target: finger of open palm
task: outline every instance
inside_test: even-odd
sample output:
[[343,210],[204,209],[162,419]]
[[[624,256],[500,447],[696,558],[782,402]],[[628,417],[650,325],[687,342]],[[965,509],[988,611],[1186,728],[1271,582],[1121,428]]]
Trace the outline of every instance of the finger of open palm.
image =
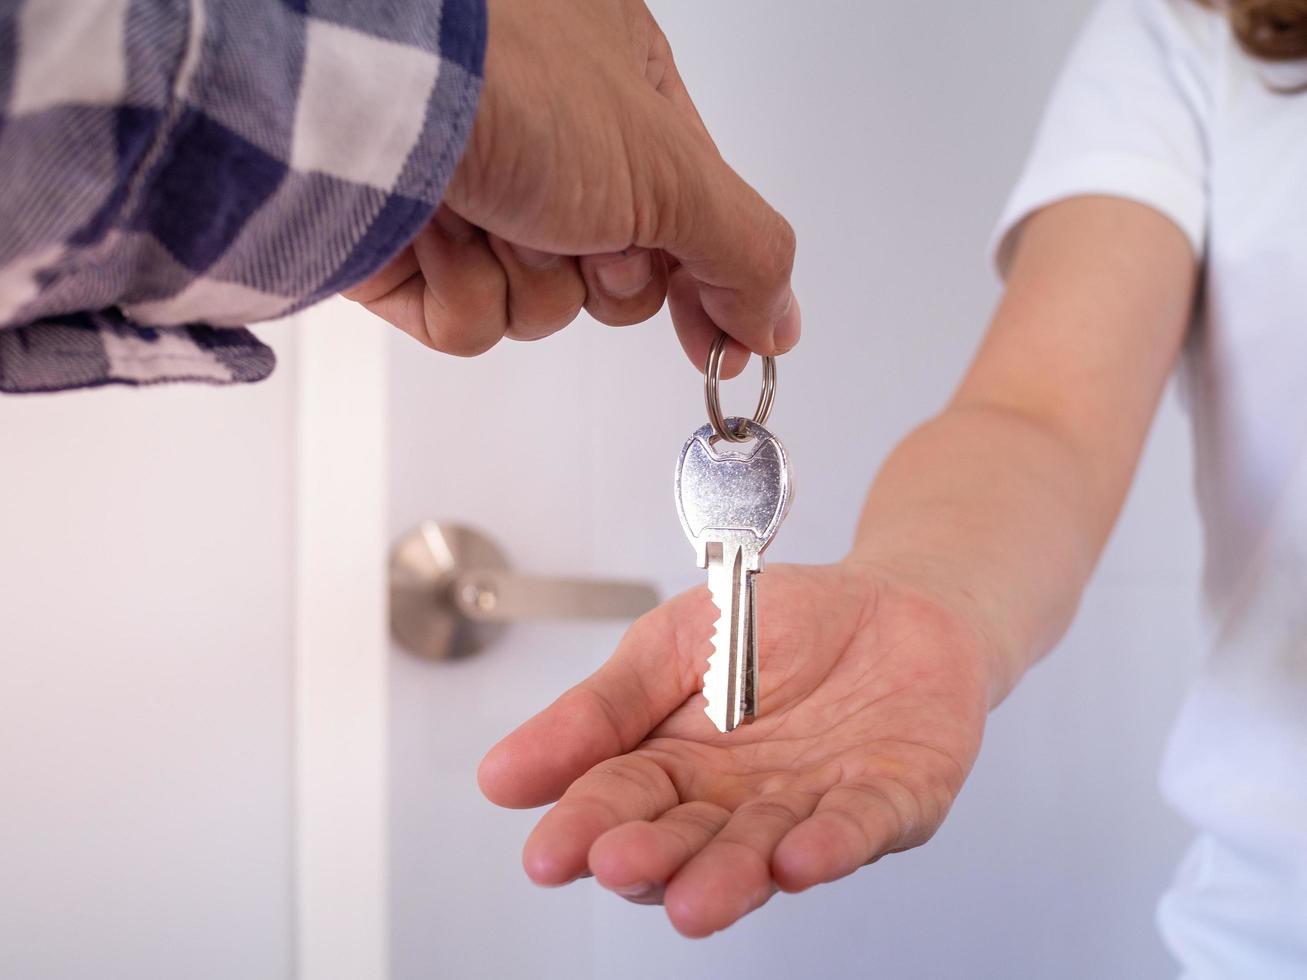
[[686,936],[701,937],[723,929],[765,903],[775,891],[770,869],[773,851],[786,834],[812,813],[820,797],[800,790],[788,790],[761,796],[738,807],[720,832],[680,868],[666,888],[664,903],[673,925]]
[[661,901],[666,883],[688,860],[710,842],[725,825],[731,813],[722,806],[704,801],[695,801],[674,807],[655,820],[638,820],[625,823],[608,830],[596,840],[589,853],[589,865],[601,885],[632,901],[647,905]]
[[529,877],[540,885],[562,885],[587,871],[590,847],[606,832],[630,821],[654,820],[680,802],[672,780],[663,768],[646,756],[626,755],[603,762],[575,781],[554,807],[546,813],[528,838],[523,852],[523,863]]
[[[785,891],[795,892],[845,876],[897,846],[905,833],[904,802],[895,800],[895,791],[885,786],[866,784],[841,784],[825,793],[811,815],[788,831],[776,847],[771,860],[771,873],[777,885]],[[897,795],[907,795],[900,786]]]

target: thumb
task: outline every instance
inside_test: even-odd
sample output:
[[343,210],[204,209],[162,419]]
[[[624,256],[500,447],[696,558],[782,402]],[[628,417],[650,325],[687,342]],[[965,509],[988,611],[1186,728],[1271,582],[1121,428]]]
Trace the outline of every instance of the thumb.
[[701,652],[706,647],[716,612],[703,588],[678,596],[635,622],[605,665],[495,745],[480,764],[477,776],[482,793],[492,802],[510,808],[536,807],[557,800],[570,784],[594,766],[631,750],[698,688],[703,667],[681,653],[694,647],[689,637],[698,639]]
[[669,163],[654,167],[654,184],[649,190],[653,212],[661,215],[656,240],[638,243],[664,250],[682,270],[671,311],[688,355],[701,366],[716,333],[723,330],[746,349],[765,356],[782,353],[798,343],[801,317],[790,286],[796,239],[790,224],[727,164],[711,145],[700,139],[679,119],[686,141]]

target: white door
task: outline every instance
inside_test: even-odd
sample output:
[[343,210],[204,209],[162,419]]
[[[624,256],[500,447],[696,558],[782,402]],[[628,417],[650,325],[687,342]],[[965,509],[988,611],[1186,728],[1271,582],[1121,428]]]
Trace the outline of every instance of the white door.
[[0,398],[0,977],[17,979],[287,977],[294,963],[292,882],[294,745],[290,736],[294,687],[295,335],[287,325],[264,329],[286,367],[265,384],[237,390],[185,387]]
[[[1118,977],[1167,973],[1150,910],[1185,839],[1153,791],[1157,755],[1197,641],[1190,611],[1196,556],[1183,423],[1169,403],[1117,538],[1064,648],[994,717],[979,767],[936,841],[801,897],[782,896],[729,932],[698,943],[679,938],[658,909],[630,906],[585,880],[555,891],[530,886],[519,866],[520,846],[538,814],[496,811],[475,790],[475,764],[495,740],[604,660],[622,632],[619,623],[516,624],[482,654],[451,664],[418,660],[389,643],[384,622],[387,543],[425,518],[475,525],[493,536],[523,572],[651,580],[668,596],[701,580],[671,504],[671,471],[680,444],[703,420],[700,378],[683,359],[666,319],[618,331],[583,322],[540,344],[505,344],[474,362],[437,357],[340,302],[268,329],[283,365],[271,382],[241,391],[182,388],[0,400],[0,978],[371,978],[812,976]],[[728,158],[795,222],[801,247],[797,284],[807,323],[803,344],[781,361],[773,429],[788,445],[799,491],[770,561],[831,561],[844,554],[867,482],[897,437],[941,404],[975,343],[997,290],[982,258],[989,227],[1019,166],[1047,87],[1086,4],[1013,0],[986,10],[952,0],[923,14],[917,4],[659,0],[654,5],[701,110]],[[728,408],[752,405],[757,367],[724,389]]]

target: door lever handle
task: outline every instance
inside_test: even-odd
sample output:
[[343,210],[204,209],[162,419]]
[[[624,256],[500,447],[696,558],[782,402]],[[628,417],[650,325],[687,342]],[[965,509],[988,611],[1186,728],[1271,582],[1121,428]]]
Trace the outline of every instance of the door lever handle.
[[469,527],[426,521],[398,540],[390,555],[390,615],[392,635],[408,651],[429,660],[459,659],[480,652],[499,638],[510,623],[526,620],[559,619],[632,619],[653,608],[659,600],[656,590],[646,583],[531,576],[514,572],[500,547],[485,534]]
[[487,569],[463,572],[455,580],[452,593],[460,613],[471,620],[484,623],[509,623],[520,620],[543,619],[579,619],[636,618],[657,604],[657,592],[650,585],[628,582],[540,577]]

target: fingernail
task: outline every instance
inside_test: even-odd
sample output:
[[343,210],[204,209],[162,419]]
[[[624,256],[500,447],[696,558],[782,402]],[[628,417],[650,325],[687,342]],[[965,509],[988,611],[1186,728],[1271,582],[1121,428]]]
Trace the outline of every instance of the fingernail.
[[641,882],[635,884],[614,888],[614,892],[621,897],[629,901],[640,904],[652,904],[662,899],[663,887],[647,882]]
[[614,297],[621,299],[631,298],[643,291],[653,278],[653,268],[651,256],[648,250],[640,249],[619,259],[597,265],[596,275],[603,290]]
[[515,256],[522,265],[533,270],[544,270],[549,269],[557,265],[562,258],[558,255],[510,243],[510,247]]
[[438,208],[433,219],[435,224],[445,238],[457,244],[467,245],[474,240],[476,232],[475,227],[463,218],[448,208],[443,206]]
[[778,353],[784,353],[796,346],[800,339],[801,327],[801,319],[798,306],[791,290],[784,311],[778,319],[775,325],[773,335],[773,343]]

